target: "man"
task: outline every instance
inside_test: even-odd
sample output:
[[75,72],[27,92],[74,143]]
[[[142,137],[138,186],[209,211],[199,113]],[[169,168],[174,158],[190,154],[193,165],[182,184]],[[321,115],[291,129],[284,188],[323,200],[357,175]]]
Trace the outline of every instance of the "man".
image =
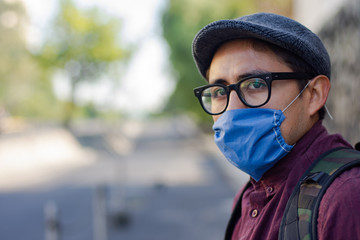
[[[250,185],[241,190],[235,199],[235,204],[242,192],[241,207],[241,215],[232,233],[232,239],[278,239],[280,224],[290,195],[303,174],[320,155],[337,148],[353,148],[341,136],[328,134],[322,123],[326,109],[325,105],[330,89],[330,61],[329,56],[322,42],[315,34],[299,23],[286,17],[268,13],[259,13],[232,20],[217,21],[206,26],[195,36],[193,44],[193,55],[200,73],[208,81],[208,85],[193,90],[205,111],[214,117],[215,142],[228,160],[237,167],[250,175]],[[327,190],[320,204],[317,222],[317,232],[319,240],[340,239],[360,239],[360,191],[356,190],[360,183],[360,167],[355,167],[339,175]]]

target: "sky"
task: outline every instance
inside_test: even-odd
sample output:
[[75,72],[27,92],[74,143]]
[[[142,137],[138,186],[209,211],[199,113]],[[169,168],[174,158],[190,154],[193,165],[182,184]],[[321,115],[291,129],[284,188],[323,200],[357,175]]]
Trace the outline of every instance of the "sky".
[[[174,82],[169,73],[168,52],[167,46],[165,42],[161,37],[161,29],[160,14],[166,3],[166,0],[103,0],[99,1],[93,0],[73,0],[81,8],[89,8],[95,6],[105,11],[112,16],[121,18],[123,22],[123,30],[120,37],[127,43],[134,44],[138,47],[121,79],[120,83],[116,88],[110,83],[111,81],[105,79],[96,84],[82,86],[79,92],[80,101],[94,100],[99,105],[118,109],[131,116],[142,116],[147,113],[159,111],[164,104],[174,87]],[[30,47],[35,47],[41,44],[41,38],[46,29],[46,25],[57,11],[57,0],[23,0],[27,9],[30,19],[31,24],[28,30],[28,39]],[[60,99],[64,99],[68,98],[69,88],[68,80],[61,74],[56,74],[53,80],[55,93]]]

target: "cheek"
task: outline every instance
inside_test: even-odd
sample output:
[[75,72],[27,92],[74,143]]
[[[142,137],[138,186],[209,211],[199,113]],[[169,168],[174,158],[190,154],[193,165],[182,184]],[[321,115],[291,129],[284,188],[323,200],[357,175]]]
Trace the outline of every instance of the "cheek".
[[[286,108],[297,95],[299,92],[299,90],[296,82],[292,81],[288,81],[284,80],[286,81],[278,81],[278,82],[274,81],[272,86],[271,95],[271,97],[267,105],[268,108],[277,109],[278,109],[282,110]],[[296,101],[291,105],[295,105],[297,101]],[[286,113],[288,110],[285,113],[286,116]],[[274,82],[276,83],[275,85]]]
[[285,119],[283,123],[282,123],[280,127],[282,135],[284,139],[287,144],[292,145],[296,143],[299,139],[301,135],[302,129],[304,128],[303,123],[305,122],[303,118],[302,120],[303,113],[303,109],[299,106],[293,107],[295,108],[289,108],[285,111],[284,116],[285,114]]

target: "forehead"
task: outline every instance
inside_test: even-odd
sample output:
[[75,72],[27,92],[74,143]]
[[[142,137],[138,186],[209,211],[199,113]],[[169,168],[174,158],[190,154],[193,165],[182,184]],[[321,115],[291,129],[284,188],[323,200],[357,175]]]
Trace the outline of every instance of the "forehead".
[[248,39],[240,39],[234,40],[225,43],[220,46],[215,53],[209,68],[207,76],[210,83],[215,78],[236,78],[240,75],[255,72],[276,72],[274,71],[282,72],[291,70],[283,60],[279,57],[265,45]]
[[225,42],[218,47],[214,54],[213,58],[216,56],[229,51],[237,51],[237,52],[241,51],[256,52],[261,53],[267,55],[269,55],[269,57],[276,58],[276,60],[283,61],[283,59],[279,56],[277,56],[270,46],[270,44],[264,41],[256,39],[250,39],[246,38],[244,39],[237,39]]

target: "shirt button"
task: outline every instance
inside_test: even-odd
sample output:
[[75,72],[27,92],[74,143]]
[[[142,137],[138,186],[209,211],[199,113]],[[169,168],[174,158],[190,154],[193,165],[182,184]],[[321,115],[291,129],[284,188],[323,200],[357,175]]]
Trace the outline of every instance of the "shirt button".
[[274,188],[270,186],[266,188],[267,192],[272,193],[274,190]]
[[256,218],[258,215],[258,211],[259,210],[256,209],[252,210],[251,215],[251,217]]

